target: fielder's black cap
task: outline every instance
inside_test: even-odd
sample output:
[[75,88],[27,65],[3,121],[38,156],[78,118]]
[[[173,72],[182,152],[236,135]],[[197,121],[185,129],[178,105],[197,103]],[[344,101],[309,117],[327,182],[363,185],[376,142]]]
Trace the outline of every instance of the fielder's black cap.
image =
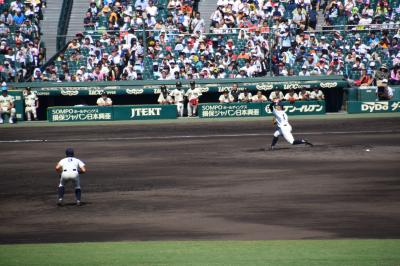
[[179,81],[177,82],[176,83],[176,87],[182,87],[182,83]]
[[195,85],[195,81],[190,81],[189,85],[190,84],[191,85]]
[[65,152],[66,156],[69,157],[73,157],[74,156],[74,152],[73,148],[67,148]]
[[160,88],[162,89],[166,89],[166,85],[161,85]]

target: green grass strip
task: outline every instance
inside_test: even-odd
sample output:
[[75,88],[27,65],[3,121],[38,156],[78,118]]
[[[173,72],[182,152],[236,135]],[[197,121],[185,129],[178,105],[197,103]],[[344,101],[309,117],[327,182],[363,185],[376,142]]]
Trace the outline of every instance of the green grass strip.
[[235,265],[324,265],[400,265],[400,240],[283,240],[275,241],[164,241],[130,242],[92,243],[60,244],[32,244],[0,245],[0,265],[109,265]]

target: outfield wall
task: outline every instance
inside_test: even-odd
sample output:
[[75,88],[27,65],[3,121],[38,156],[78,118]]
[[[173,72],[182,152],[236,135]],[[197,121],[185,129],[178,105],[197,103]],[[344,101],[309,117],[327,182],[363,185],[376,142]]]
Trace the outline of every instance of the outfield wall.
[[[177,119],[177,110],[176,105],[126,105],[124,106],[112,106],[108,107],[88,106],[60,107],[50,107],[47,111],[47,119],[51,122],[64,122],[87,121],[106,121],[129,120],[169,119]],[[272,115],[268,107],[271,102],[263,103],[235,103],[217,104],[211,103],[203,104],[199,104],[199,118],[217,118],[240,117],[263,117]],[[287,113],[293,115],[300,115],[325,114],[325,101],[303,101],[305,102],[285,103],[284,107]]]

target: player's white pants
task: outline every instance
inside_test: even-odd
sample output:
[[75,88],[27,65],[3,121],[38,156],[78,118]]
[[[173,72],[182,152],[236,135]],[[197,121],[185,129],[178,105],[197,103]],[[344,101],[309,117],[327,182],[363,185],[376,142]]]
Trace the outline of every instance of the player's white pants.
[[59,187],[65,186],[67,182],[73,182],[74,184],[75,189],[80,189],[80,180],[79,173],[75,171],[63,171],[61,175]]
[[179,117],[183,117],[184,107],[184,106],[183,102],[178,102],[176,103],[178,115]]
[[11,108],[11,110],[7,110],[9,109],[7,107],[4,107],[0,108],[0,115],[2,118],[3,114],[7,114],[10,115],[11,118],[15,118],[16,113],[16,109],[15,108]]
[[31,106],[27,106],[26,108],[25,106],[25,113],[28,121],[29,120],[30,122],[31,118],[31,115],[33,115],[33,118],[36,119],[37,117],[36,107],[35,106],[29,107]]
[[282,134],[285,139],[285,140],[291,144],[293,144],[294,140],[294,138],[291,132],[292,131],[292,127],[289,125],[285,125],[287,126],[282,126],[277,129],[274,133],[274,137],[278,137]]
[[189,102],[187,105],[188,112],[188,116],[195,116],[197,111],[197,105],[193,105]]

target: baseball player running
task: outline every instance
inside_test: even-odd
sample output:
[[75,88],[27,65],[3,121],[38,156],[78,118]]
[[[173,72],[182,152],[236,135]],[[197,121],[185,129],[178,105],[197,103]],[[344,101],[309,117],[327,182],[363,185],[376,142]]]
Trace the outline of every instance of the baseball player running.
[[291,132],[292,128],[288,121],[288,117],[284,109],[282,102],[278,101],[275,103],[270,103],[269,107],[274,116],[274,117],[276,128],[270,149],[273,151],[280,135],[284,135],[283,136],[289,143],[293,145],[304,144],[309,146],[313,146],[313,144],[303,139],[294,139],[294,138]]
[[65,184],[71,181],[74,183],[75,189],[76,202],[77,206],[81,206],[81,194],[80,179],[79,175],[86,173],[85,164],[80,160],[74,157],[74,150],[71,148],[67,148],[65,152],[66,154],[66,158],[60,160],[56,166],[56,171],[60,173],[60,182],[58,188],[58,205],[62,207],[65,188]]

